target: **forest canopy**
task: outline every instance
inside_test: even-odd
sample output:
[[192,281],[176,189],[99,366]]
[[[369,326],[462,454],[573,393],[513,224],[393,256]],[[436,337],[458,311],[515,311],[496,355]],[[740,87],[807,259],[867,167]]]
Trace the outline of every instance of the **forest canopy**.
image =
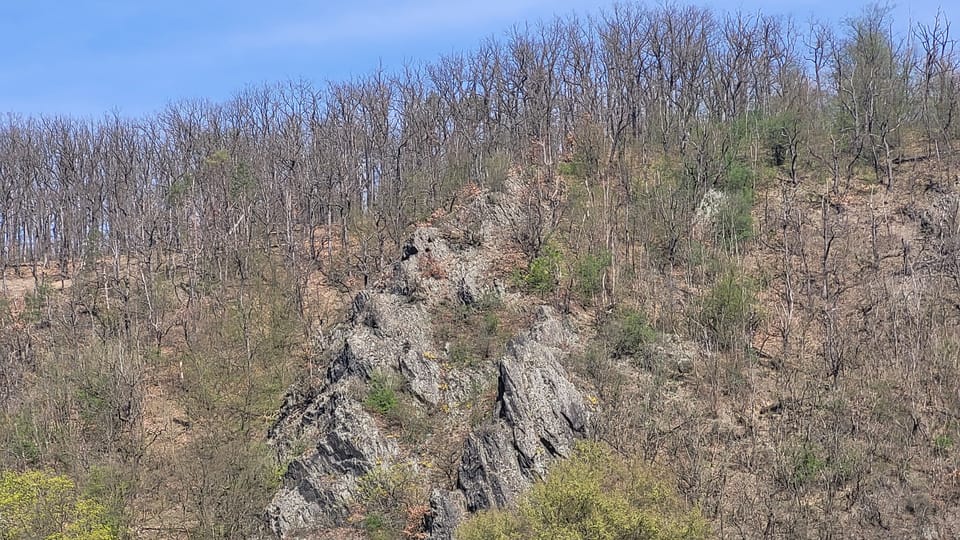
[[810,162],[827,170],[835,183],[847,182],[860,166],[870,169],[887,186],[895,182],[893,164],[912,155],[902,146],[905,134],[916,134],[926,147],[942,152],[957,134],[958,78],[950,25],[942,19],[917,23],[904,35],[893,34],[889,11],[875,6],[842,23],[801,24],[786,18],[675,5],[652,8],[623,3],[593,19],[555,19],[486,41],[474,51],[408,67],[398,74],[382,72],[316,87],[302,80],[249,88],[224,103],[193,101],[172,104],[156,115],[137,120],[110,115],[92,122],[62,117],[6,117],[0,124],[0,169],[5,196],[0,203],[0,263],[6,268],[53,260],[66,269],[94,253],[131,254],[156,266],[182,253],[197,253],[196,264],[215,264],[240,246],[283,247],[289,259],[311,259],[334,265],[332,245],[357,241],[370,248],[349,264],[355,272],[374,273],[384,265],[382,253],[396,250],[408,225],[449,204],[463,184],[493,184],[510,164],[521,163],[553,173],[560,163],[579,174],[616,170],[628,156],[667,157],[688,177],[692,197],[721,182],[747,140],[756,140],[764,160],[797,176],[797,167]]

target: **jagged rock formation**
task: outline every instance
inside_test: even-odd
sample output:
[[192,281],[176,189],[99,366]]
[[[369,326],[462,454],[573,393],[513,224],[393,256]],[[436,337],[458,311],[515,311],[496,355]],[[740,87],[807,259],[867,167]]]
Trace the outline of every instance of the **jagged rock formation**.
[[533,331],[514,340],[499,366],[498,395],[498,418],[495,423],[482,427],[468,438],[459,472],[458,487],[465,495],[467,509],[471,511],[509,505],[530,482],[545,474],[546,466],[551,459],[569,455],[574,439],[586,434],[586,409],[581,395],[567,378],[557,359],[562,350],[556,347],[566,337],[552,309],[541,307],[540,320]]
[[433,539],[450,539],[456,524],[466,512],[509,506],[526,487],[545,474],[549,463],[556,458],[569,456],[575,440],[586,435],[589,412],[581,394],[567,378],[557,358],[577,340],[552,309],[541,306],[534,328],[516,338],[499,364],[498,391],[495,421],[482,426],[470,434],[466,441],[460,464],[456,489],[445,493],[434,491],[430,501],[434,521],[430,524]]
[[[494,417],[471,431],[465,424],[461,430],[465,436],[456,485],[431,485],[430,509],[425,526],[434,539],[449,539],[465,512],[511,504],[522,490],[545,473],[550,460],[569,455],[576,438],[586,435],[589,412],[580,393],[568,379],[559,360],[577,344],[577,336],[551,307],[539,307],[533,325],[512,338],[502,358],[486,365],[451,368],[444,361],[445,347],[433,337],[429,308],[445,302],[474,303],[487,294],[502,294],[502,288],[487,276],[486,264],[499,250],[491,238],[496,229],[484,223],[481,241],[454,243],[444,231],[434,227],[419,228],[407,243],[390,279],[356,296],[349,317],[326,342],[324,379],[291,389],[268,436],[283,461],[289,463],[281,486],[266,511],[271,528],[279,538],[297,538],[317,530],[344,525],[356,500],[358,481],[377,467],[406,462],[416,468],[421,461],[415,448],[404,448],[378,426],[377,418],[363,407],[363,388],[375,375],[387,373],[402,380],[402,386],[424,410],[453,411],[479,383],[497,378],[497,389]],[[442,422],[465,422],[451,412]]]
[[305,405],[301,421],[317,439],[313,450],[288,464],[283,487],[275,496],[268,510],[271,528],[279,535],[287,535],[312,528],[336,526],[348,516],[350,503],[357,478],[373,469],[375,464],[390,460],[397,452],[395,443],[383,437],[368,414],[359,405],[340,390],[333,390],[331,394]]

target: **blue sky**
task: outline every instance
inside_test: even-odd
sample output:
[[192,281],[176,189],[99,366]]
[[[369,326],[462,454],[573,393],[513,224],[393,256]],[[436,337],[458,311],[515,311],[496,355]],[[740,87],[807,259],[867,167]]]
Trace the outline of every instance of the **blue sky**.
[[[400,68],[406,61],[427,60],[452,51],[468,51],[488,36],[501,35],[516,23],[575,13],[587,15],[612,5],[612,1],[586,0],[495,0],[460,2],[453,0],[355,0],[351,2],[218,0],[72,0],[0,0],[0,113],[96,116],[112,110],[131,117],[149,114],[162,108],[168,101],[189,98],[226,99],[246,85],[300,78],[319,83],[368,73],[381,65],[389,72]],[[693,2],[723,10],[765,11],[791,15],[804,22],[812,15],[834,21],[858,12],[860,3],[819,0],[804,0],[776,5],[759,0]],[[942,2],[935,0],[921,0],[894,9],[899,23],[910,19],[930,21]],[[960,9],[942,1],[944,14],[956,24],[955,34],[960,38]]]

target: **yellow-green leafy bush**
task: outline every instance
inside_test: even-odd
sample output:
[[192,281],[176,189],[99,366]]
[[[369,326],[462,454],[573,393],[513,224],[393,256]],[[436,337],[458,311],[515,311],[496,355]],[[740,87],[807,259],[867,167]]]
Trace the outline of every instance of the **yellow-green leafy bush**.
[[11,540],[42,538],[48,540],[110,540],[118,537],[109,521],[106,507],[98,502],[79,494],[73,481],[65,476],[36,471],[29,471],[24,473],[0,472],[0,539]]
[[520,502],[517,509],[480,512],[464,523],[457,531],[458,540],[558,539],[565,540],[611,540],[644,539],[657,540],[706,538],[709,532],[706,521],[697,509],[689,510],[670,485],[659,478],[657,473],[638,459],[627,459],[615,454],[608,446],[597,443],[581,443],[571,458],[557,463],[544,481],[535,484]]

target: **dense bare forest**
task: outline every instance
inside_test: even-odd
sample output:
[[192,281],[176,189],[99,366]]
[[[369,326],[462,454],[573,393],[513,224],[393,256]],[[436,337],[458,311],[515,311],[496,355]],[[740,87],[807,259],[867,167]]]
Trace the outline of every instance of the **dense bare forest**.
[[[566,363],[597,400],[596,440],[659,469],[687,505],[695,505],[719,537],[954,537],[960,533],[960,169],[960,62],[948,20],[923,21],[898,34],[887,10],[873,6],[842,22],[804,23],[760,14],[724,13],[696,7],[620,5],[596,17],[524,25],[465,54],[318,87],[302,80],[246,89],[226,103],[178,102],[147,118],[7,117],[0,121],[0,475],[0,538],[249,537],[267,534],[262,511],[287,471],[264,437],[290,384],[314,376],[321,335],[342,318],[351,296],[387,276],[415,227],[457,215],[477,197],[509,192],[523,209],[503,231],[507,287],[556,308],[589,328],[591,345]],[[662,366],[657,352],[673,339],[696,347],[695,364],[676,373]],[[510,317],[463,344],[480,358],[494,357]],[[33,484],[52,496],[24,510],[11,502]],[[357,533],[417,537],[410,527],[372,531],[357,524]],[[454,334],[482,326],[464,317]]]

